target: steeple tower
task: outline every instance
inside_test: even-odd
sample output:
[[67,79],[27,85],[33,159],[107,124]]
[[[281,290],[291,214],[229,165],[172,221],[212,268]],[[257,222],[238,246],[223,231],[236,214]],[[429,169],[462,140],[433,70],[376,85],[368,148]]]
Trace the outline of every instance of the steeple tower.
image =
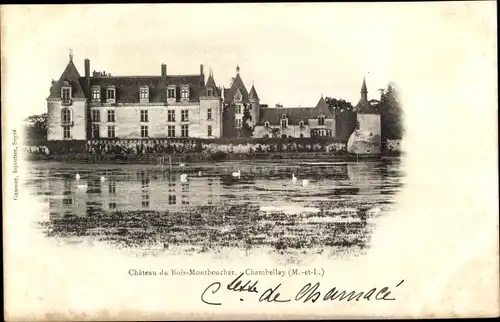
[[239,74],[240,70],[240,68],[238,64],[236,68],[236,73]]
[[361,100],[368,100],[368,98],[367,94],[368,94],[365,78],[364,76],[363,81],[361,89]]
[[73,62],[73,50],[71,49],[69,49],[69,61],[72,62]]

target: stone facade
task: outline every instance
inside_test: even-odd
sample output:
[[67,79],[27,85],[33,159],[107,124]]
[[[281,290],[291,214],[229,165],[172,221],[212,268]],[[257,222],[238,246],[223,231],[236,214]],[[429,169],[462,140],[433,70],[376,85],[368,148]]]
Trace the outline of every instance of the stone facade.
[[[75,140],[86,140],[86,126],[87,122],[86,101],[82,99],[73,100],[72,105],[63,105],[62,100],[60,99],[52,99],[48,101],[47,118],[47,136],[48,140],[60,140],[64,139]],[[63,118],[63,112],[66,111],[70,116],[69,120]],[[68,131],[66,137],[64,135],[64,130]]]
[[90,61],[85,59],[85,77],[81,77],[70,56],[70,61],[58,81],[53,81],[47,101],[48,117],[48,140],[86,140],[102,138],[121,138],[125,139],[179,137],[208,138],[219,138],[222,134],[222,108],[221,89],[217,87],[211,72],[206,83],[202,64],[199,75],[167,75],[167,67],[163,63],[161,67],[161,76],[142,76],[118,77],[94,71],[90,76]]

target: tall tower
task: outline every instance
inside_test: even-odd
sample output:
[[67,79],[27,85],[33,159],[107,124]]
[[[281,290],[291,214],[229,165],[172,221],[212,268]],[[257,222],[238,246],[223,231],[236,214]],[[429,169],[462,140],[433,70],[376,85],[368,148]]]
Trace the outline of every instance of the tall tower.
[[368,99],[368,94],[365,78],[363,78],[363,81],[361,89],[361,100],[363,100],[367,101]]
[[251,106],[252,123],[256,125],[259,121],[260,113],[260,100],[253,83],[252,81],[252,86],[251,90],[249,94],[249,99]]

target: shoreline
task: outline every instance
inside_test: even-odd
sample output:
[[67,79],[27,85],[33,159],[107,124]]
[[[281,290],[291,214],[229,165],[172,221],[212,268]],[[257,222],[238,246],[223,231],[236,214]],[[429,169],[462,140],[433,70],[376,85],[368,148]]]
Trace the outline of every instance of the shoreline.
[[229,153],[222,155],[217,155],[204,153],[168,154],[158,154],[154,153],[148,154],[122,156],[124,155],[78,153],[70,154],[52,154],[48,155],[42,154],[25,155],[24,161],[31,161],[77,163],[106,164],[151,164],[156,165],[161,164],[161,159],[163,156],[163,165],[167,168],[169,164],[186,163],[214,162],[215,163],[227,161],[255,161],[298,160],[331,161],[357,161],[396,160],[401,158],[402,154],[397,153],[374,155],[354,155],[345,153],[339,154],[335,154],[320,152],[303,152],[299,153],[261,153],[233,154]]

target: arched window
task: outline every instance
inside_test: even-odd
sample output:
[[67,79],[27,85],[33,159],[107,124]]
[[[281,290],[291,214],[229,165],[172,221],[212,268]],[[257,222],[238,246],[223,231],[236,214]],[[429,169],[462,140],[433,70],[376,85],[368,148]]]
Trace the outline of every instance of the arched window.
[[288,119],[284,113],[282,116],[281,122],[281,126],[282,128],[286,128],[288,125]]
[[63,108],[61,111],[61,123],[66,124],[71,123],[71,111],[67,108]]
[[270,124],[267,120],[264,124],[266,128],[269,128]]
[[300,136],[300,138],[304,138],[304,134],[301,133]]
[[320,115],[318,118],[318,125],[322,126],[323,125],[325,124],[325,119],[324,115]]

